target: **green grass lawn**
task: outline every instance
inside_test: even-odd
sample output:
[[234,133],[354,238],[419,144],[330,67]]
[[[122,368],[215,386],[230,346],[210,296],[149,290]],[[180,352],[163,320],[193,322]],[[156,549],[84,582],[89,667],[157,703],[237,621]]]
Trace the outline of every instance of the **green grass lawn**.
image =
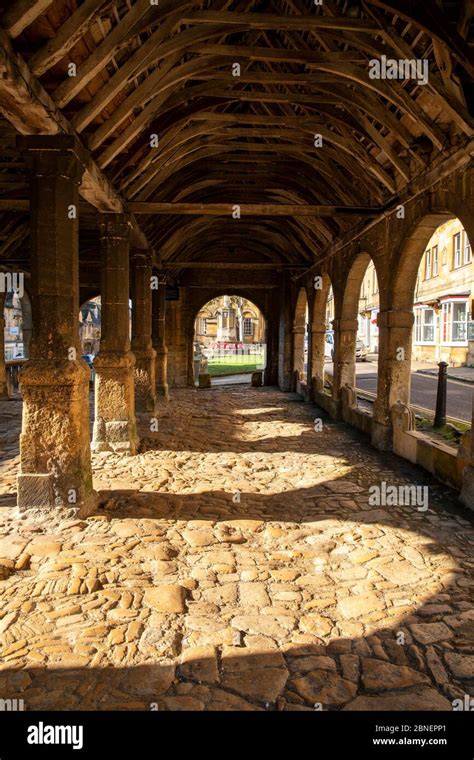
[[262,364],[263,356],[257,354],[249,356],[237,356],[217,357],[209,360],[208,367],[208,371],[211,376],[228,375],[233,374],[250,373],[254,371]]

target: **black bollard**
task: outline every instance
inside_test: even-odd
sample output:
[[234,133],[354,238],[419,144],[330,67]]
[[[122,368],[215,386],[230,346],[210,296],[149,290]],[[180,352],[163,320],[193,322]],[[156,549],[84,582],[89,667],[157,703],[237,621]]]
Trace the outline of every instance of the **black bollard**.
[[434,423],[434,428],[440,428],[446,424],[446,410],[447,388],[447,368],[449,363],[442,361],[438,364],[439,368],[437,392],[436,407]]

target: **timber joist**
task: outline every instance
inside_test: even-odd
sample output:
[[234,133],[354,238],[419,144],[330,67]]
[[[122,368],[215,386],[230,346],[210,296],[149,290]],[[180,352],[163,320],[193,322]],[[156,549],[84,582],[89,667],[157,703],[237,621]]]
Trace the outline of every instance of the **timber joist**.
[[[461,148],[474,134],[473,88],[474,72],[472,3],[460,2],[457,19],[437,0],[350,0],[326,0],[320,7],[304,0],[162,0],[156,5],[144,0],[11,0],[0,18],[0,108],[4,117],[0,124],[0,212],[3,227],[15,224],[15,234],[2,244],[1,256],[14,258],[27,239],[28,174],[15,145],[15,134],[67,135],[77,141],[86,168],[80,189],[88,210],[112,213],[139,209],[133,220],[134,246],[153,248],[174,272],[190,267],[193,259],[209,264],[224,251],[245,252],[262,265],[312,266],[324,250],[364,222],[370,211],[394,202],[449,151]],[[426,83],[415,76],[396,80],[373,77],[373,61],[383,57],[428,66]],[[94,246],[94,214],[83,214],[83,238],[89,252]],[[231,211],[238,206],[247,211],[239,216]]]

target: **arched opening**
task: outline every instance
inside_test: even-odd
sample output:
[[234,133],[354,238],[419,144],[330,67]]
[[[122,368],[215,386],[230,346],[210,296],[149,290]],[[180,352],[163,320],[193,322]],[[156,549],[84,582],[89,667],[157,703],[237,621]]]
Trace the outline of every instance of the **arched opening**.
[[23,359],[27,359],[29,355],[29,343],[31,338],[32,326],[32,318],[31,303],[27,292],[12,289],[5,293],[3,315],[5,325],[4,326],[5,360],[10,361]]
[[101,332],[101,298],[98,296],[87,301],[81,306],[79,314],[79,335],[82,355],[96,356],[99,352]]
[[[427,409],[430,425],[436,406],[438,363],[445,362],[448,366],[448,377],[446,403],[447,416],[468,423],[471,419],[471,406],[468,387],[458,386],[449,380],[450,375],[458,377],[469,374],[468,367],[474,367],[474,336],[473,332],[474,296],[474,268],[471,245],[468,233],[457,217],[452,217],[439,224],[424,245],[417,271],[413,294],[413,327],[411,339],[410,384],[410,403],[417,410]],[[424,415],[420,414],[419,426],[425,426]]]
[[348,274],[342,301],[341,324],[341,336],[342,360],[340,369],[341,373],[341,387],[348,385],[356,391],[357,406],[371,413],[377,392],[379,334],[377,321],[380,309],[379,282],[374,261],[366,251],[357,255],[353,262]]
[[457,368],[474,364],[474,340],[469,341],[469,322],[472,321],[474,292],[474,267],[470,240],[467,232],[458,218],[449,220],[438,226],[426,245],[418,270],[414,293],[414,329],[412,347],[412,364],[426,363],[433,364],[444,360],[450,367]]
[[29,357],[32,331],[32,315],[31,302],[27,292],[23,287],[14,288],[0,294],[0,302],[3,306],[0,322],[1,337],[0,349],[3,354],[0,371],[0,393],[1,397],[13,396],[19,389],[19,373],[21,367]]
[[[89,299],[82,304],[79,311],[79,343],[82,359],[87,363],[91,370],[91,383],[93,383],[95,375],[93,361],[100,351],[101,334],[102,326],[101,296],[99,295]],[[132,328],[132,301],[129,299],[129,335],[131,340]]]
[[381,361],[384,365],[384,372],[379,374],[379,401],[378,418],[382,425],[390,426],[390,410],[397,401],[410,405],[427,418],[429,427],[434,416],[436,402],[438,363],[444,360],[448,365],[447,402],[446,406],[447,416],[470,423],[472,411],[472,401],[469,386],[456,385],[449,377],[474,365],[473,319],[474,269],[470,240],[474,232],[471,220],[459,218],[452,213],[444,211],[427,215],[412,231],[404,241],[390,288],[392,298],[390,311],[381,315],[380,336]]
[[293,322],[293,378],[292,391],[306,391],[308,382],[308,334],[309,312],[307,295],[304,287],[301,287],[298,293]]
[[203,305],[199,310],[194,320],[193,361],[194,384],[199,384],[199,376],[209,376],[211,385],[249,383],[253,372],[263,372],[267,366],[266,322],[263,314],[257,305],[242,295],[228,294],[215,297]]
[[326,370],[332,376],[332,366],[334,354],[334,335],[332,321],[334,317],[334,299],[332,285],[329,275],[325,274],[316,276],[314,280],[315,295],[313,303],[312,317],[310,330],[311,334],[311,380],[313,392],[324,392]]

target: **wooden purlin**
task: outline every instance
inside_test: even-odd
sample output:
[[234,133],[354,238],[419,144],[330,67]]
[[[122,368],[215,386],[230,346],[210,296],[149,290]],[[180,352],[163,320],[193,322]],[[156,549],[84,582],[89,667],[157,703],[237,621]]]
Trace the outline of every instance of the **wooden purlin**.
[[[10,35],[14,49],[33,39],[32,54],[28,62],[29,80],[40,105],[30,110],[38,132],[78,130],[89,149],[90,163],[83,189],[89,201],[99,188],[135,203],[177,201],[210,204],[248,195],[248,204],[335,206],[382,205],[415,179],[441,152],[471,136],[474,119],[459,82],[473,77],[473,56],[466,39],[472,16],[462,7],[456,24],[449,23],[436,3],[391,2],[380,0],[362,0],[358,17],[347,14],[342,4],[327,0],[321,8],[309,8],[301,1],[245,4],[231,11],[229,0],[217,0],[210,5],[199,0],[163,0],[153,9],[147,0],[119,2],[114,13],[105,0],[87,0],[66,15],[66,3],[53,12],[47,0],[17,0],[0,21]],[[430,85],[369,80],[368,60],[385,52],[394,57],[422,56],[424,50],[430,51]],[[316,219],[312,227],[303,216],[282,229],[281,243],[286,249],[286,235],[296,231],[309,250],[317,250],[347,231],[348,218],[335,216]],[[142,214],[139,219],[158,248],[181,244],[172,223]],[[208,234],[211,228],[190,218],[185,221],[182,234]],[[50,26],[63,19],[52,39],[41,36],[41,14],[46,12]],[[81,50],[76,77],[66,77],[65,66]],[[322,135],[325,149],[317,153],[311,141],[313,131]],[[149,147],[149,134],[159,133],[160,147],[156,154]],[[15,81],[8,96],[14,103],[21,89]],[[255,239],[261,234],[263,221],[254,217]],[[233,78],[230,67],[238,60],[242,76]],[[293,165],[295,172],[290,179],[287,167]],[[276,234],[272,224],[264,234]],[[44,90],[31,72],[47,85]],[[252,183],[252,171],[259,184]]]

